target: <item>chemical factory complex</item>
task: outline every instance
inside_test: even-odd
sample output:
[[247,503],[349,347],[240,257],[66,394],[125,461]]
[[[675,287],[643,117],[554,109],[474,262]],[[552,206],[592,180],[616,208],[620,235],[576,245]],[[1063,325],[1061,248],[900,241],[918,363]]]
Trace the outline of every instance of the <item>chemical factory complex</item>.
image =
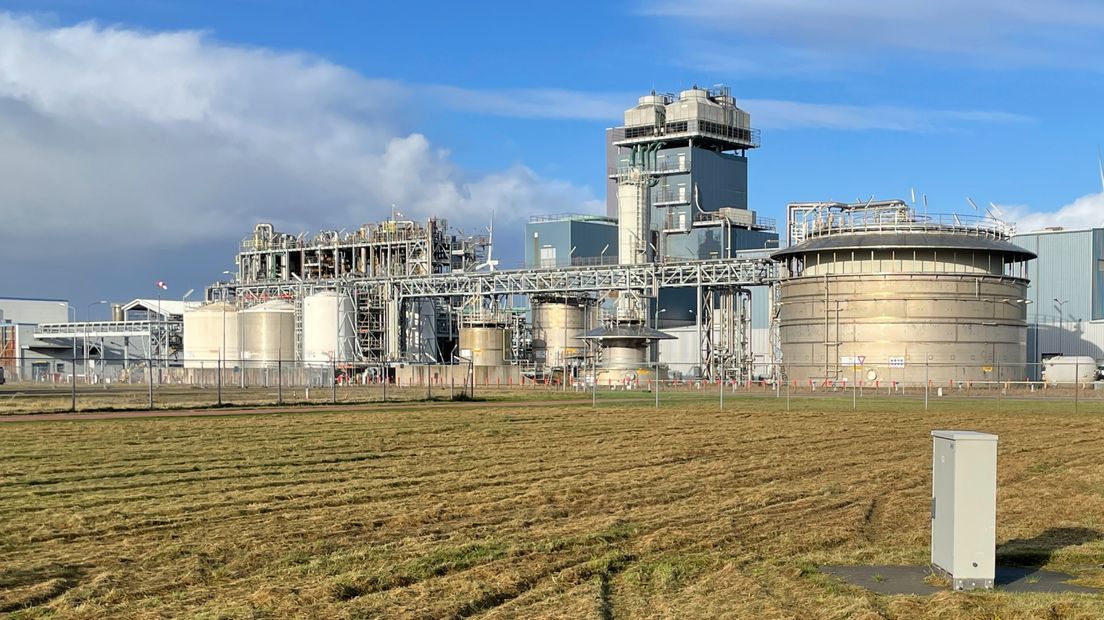
[[848,381],[911,383],[1039,380],[1040,360],[1076,356],[1094,379],[1104,343],[1104,229],[1019,233],[995,216],[930,213],[913,199],[789,204],[781,242],[776,221],[758,216],[748,205],[748,159],[761,137],[727,88],[693,88],[676,94],[647,94],[624,113],[624,124],[607,130],[607,214],[534,216],[524,229],[524,269],[498,269],[490,236],[462,236],[443,218],[416,221],[397,216],[350,231],[295,235],[259,222],[237,247],[236,272],[208,287],[203,303],[141,299],[115,306],[110,322],[71,321],[61,300],[0,300],[0,345],[8,376],[40,381],[45,374],[69,371],[71,357],[95,360],[86,380],[122,380],[136,360],[155,359],[183,381],[207,381],[222,368],[257,373],[280,363],[360,381],[415,385],[442,380],[461,367],[477,381],[507,384],[528,381],[625,386],[646,379],[765,380],[829,386]]

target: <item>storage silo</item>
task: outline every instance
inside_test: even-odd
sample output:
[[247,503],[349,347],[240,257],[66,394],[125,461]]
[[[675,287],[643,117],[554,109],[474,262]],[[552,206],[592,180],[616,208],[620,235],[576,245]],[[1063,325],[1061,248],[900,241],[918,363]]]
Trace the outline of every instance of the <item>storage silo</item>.
[[585,357],[586,349],[582,335],[597,324],[597,306],[589,299],[534,299],[532,306],[532,345],[535,363],[542,367],[555,367],[579,363]]
[[809,211],[796,225],[804,240],[771,256],[783,263],[777,311],[783,365],[788,379],[833,385],[843,382],[924,384],[971,381],[1021,380],[1025,377],[1027,264],[1034,254],[1009,242],[1013,228],[995,219],[950,215],[919,215],[901,200],[862,204],[824,203]]
[[219,301],[196,307],[186,308],[183,317],[183,363],[185,368],[217,368],[219,359],[223,360],[224,367],[232,367],[237,365],[239,356],[239,347],[238,312],[235,306],[228,303]]
[[244,367],[260,367],[276,365],[278,360],[290,361],[295,359],[295,309],[292,304],[282,300],[272,300],[241,311],[241,321]]
[[302,331],[303,361],[310,365],[330,365],[334,360],[338,363],[355,362],[355,308],[352,298],[348,295],[333,291],[323,291],[306,297],[303,301],[302,318]]
[[512,331],[505,327],[504,323],[490,319],[486,320],[468,320],[466,324],[459,329],[459,348],[470,352],[473,366],[499,366],[509,364],[512,360]]

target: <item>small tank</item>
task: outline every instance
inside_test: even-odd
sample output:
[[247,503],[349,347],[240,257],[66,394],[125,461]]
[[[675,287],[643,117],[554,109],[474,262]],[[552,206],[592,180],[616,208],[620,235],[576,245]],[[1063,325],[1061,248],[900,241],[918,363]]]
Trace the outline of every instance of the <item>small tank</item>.
[[1095,381],[1099,377],[1098,363],[1092,356],[1056,356],[1043,361],[1042,377],[1044,382],[1050,385],[1084,383]]

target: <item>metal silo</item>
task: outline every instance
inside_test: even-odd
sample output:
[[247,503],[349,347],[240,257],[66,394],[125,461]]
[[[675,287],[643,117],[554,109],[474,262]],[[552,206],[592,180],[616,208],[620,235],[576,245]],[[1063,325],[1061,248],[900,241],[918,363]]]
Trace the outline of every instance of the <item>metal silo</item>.
[[303,301],[302,320],[302,328],[303,362],[312,365],[329,365],[334,361],[339,363],[355,361],[355,307],[352,299],[349,295],[331,291],[323,291],[306,297]]
[[548,299],[534,300],[532,307],[532,344],[535,362],[538,366],[549,367],[577,364],[585,357],[586,349],[582,337],[585,332],[597,325],[597,309],[592,300],[582,299],[557,300]]
[[219,360],[222,359],[225,367],[236,367],[239,356],[239,338],[237,309],[233,305],[223,302],[214,302],[194,308],[186,308],[183,318],[183,363],[185,368],[216,368]]
[[788,379],[833,385],[860,380],[867,384],[897,382],[914,384],[1023,379],[1026,359],[1026,314],[1027,262],[1034,254],[1009,242],[1013,228],[993,218],[918,214],[901,200],[862,204],[825,203],[811,206],[791,229],[800,228],[800,243],[772,254],[783,264],[777,311],[783,365]]
[[459,330],[459,349],[470,352],[473,366],[499,366],[508,364],[513,359],[512,352],[512,331],[506,327],[504,322],[491,318],[466,318],[465,323]]
[[244,366],[249,367],[275,366],[278,360],[290,361],[295,359],[295,310],[293,304],[280,300],[272,300],[241,311],[241,321]]

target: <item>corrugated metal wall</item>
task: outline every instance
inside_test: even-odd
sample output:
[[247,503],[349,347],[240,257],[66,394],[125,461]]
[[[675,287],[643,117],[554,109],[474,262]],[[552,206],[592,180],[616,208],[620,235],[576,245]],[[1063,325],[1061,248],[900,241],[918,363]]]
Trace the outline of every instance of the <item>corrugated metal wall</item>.
[[[1104,256],[1104,228],[1091,230],[1044,232],[1017,235],[1013,240],[1018,245],[1036,253],[1039,257],[1030,263],[1028,298],[1033,302],[1028,311],[1028,360],[1035,363],[1045,355],[1088,355],[1100,360],[1104,358],[1104,301],[1104,273],[1100,270]],[[1055,299],[1066,302],[1060,304]]]

